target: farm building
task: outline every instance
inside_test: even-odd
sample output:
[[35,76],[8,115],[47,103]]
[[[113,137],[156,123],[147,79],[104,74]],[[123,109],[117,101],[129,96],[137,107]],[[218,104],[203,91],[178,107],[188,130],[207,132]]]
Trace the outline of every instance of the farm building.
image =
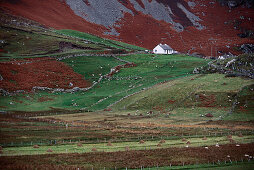
[[158,45],[153,49],[153,53],[158,54],[173,54],[178,52],[174,50],[169,46],[170,45],[165,44],[160,44]]

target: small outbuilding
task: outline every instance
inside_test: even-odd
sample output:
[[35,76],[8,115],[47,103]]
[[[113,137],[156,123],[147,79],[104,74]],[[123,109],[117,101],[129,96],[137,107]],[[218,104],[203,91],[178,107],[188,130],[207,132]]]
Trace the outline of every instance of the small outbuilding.
[[170,45],[165,44],[160,44],[158,45],[153,49],[153,53],[158,54],[173,54],[178,52],[174,50],[169,46]]

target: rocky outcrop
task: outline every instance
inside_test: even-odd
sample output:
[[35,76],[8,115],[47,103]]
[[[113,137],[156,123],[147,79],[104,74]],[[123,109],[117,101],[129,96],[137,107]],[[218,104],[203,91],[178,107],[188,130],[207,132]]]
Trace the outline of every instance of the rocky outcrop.
[[250,78],[254,79],[254,59],[253,54],[246,54],[226,59],[222,59],[214,60],[208,63],[207,67],[195,68],[193,71],[194,74],[207,73],[214,73],[218,72],[219,73],[226,74],[226,77],[232,77],[241,76]]
[[245,44],[241,45],[241,48],[240,48],[243,53],[251,54],[254,53],[254,45],[252,44]]
[[237,7],[241,5],[243,5],[248,8],[250,8],[254,6],[254,1],[252,0],[219,0],[219,3],[224,6],[228,6],[229,8],[233,8]]
[[[195,53],[205,56],[215,57],[216,52],[221,51],[224,53],[230,52],[235,55],[240,53],[233,48],[242,44],[253,44],[252,32],[243,30],[252,30],[254,23],[253,9],[248,7],[253,6],[253,1],[243,0],[234,1],[224,0],[213,1],[195,0],[114,0],[107,1],[103,0],[47,0],[41,1],[23,0],[14,4],[7,1],[0,1],[1,9],[5,10],[13,14],[36,21],[46,26],[58,29],[71,29],[93,34],[101,37],[108,38],[147,48],[152,49],[159,43],[166,43],[179,52],[192,54]],[[226,9],[225,6],[237,9]]]

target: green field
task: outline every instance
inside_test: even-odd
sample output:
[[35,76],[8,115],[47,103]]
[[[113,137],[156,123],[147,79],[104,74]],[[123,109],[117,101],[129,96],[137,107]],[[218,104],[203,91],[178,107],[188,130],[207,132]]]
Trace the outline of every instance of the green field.
[[[73,94],[69,93],[53,93],[41,92],[32,94],[28,94],[12,96],[2,96],[0,99],[2,105],[7,106],[4,110],[35,111],[46,110],[50,110],[49,107],[60,108],[75,110],[79,109],[94,110],[98,110],[103,109],[124,97],[139,91],[145,88],[148,88],[161,82],[168,81],[191,75],[193,68],[204,65],[208,62],[207,60],[181,55],[160,55],[156,56],[148,54],[135,54],[137,55],[123,56],[119,56],[119,57],[128,61],[133,62],[138,66],[135,67],[122,69],[110,79],[104,79],[91,90],[84,92],[77,92]],[[111,57],[90,57],[82,56],[84,57],[69,58],[62,61],[65,62],[69,65],[77,72],[83,75],[91,81],[97,81],[100,73],[102,75],[109,73],[111,68],[123,63]],[[43,102],[37,102],[40,97],[48,97],[54,100]],[[16,101],[23,101],[21,102],[14,102]],[[15,103],[11,105],[8,103]]]
[[[161,143],[161,146],[158,146],[161,140],[144,141],[144,143],[140,144],[139,141],[131,142],[111,142],[112,146],[107,146],[107,140],[103,143],[83,143],[82,146],[78,146],[77,143],[72,144],[68,144],[67,140],[66,144],[46,146],[39,146],[39,148],[33,148],[33,146],[27,147],[9,147],[4,148],[2,156],[28,155],[49,154],[47,151],[49,149],[53,150],[52,154],[67,153],[80,153],[93,152],[92,148],[96,148],[96,151],[101,152],[112,152],[125,151],[127,146],[130,150],[148,150],[162,148],[166,148],[179,147],[179,148],[186,147],[208,147],[217,143],[220,145],[231,143],[226,137],[208,137],[207,140],[203,140],[203,138],[196,138],[191,137],[188,141],[192,144],[186,144],[186,141],[182,141],[182,139],[169,140],[165,140],[165,143]],[[232,136],[232,139],[237,143],[243,144],[244,143],[250,143],[254,142],[254,136],[246,136],[244,137]]]

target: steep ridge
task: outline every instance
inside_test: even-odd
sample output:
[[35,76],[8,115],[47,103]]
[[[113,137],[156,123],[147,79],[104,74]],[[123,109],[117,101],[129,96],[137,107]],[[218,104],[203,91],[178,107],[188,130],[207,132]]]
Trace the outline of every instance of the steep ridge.
[[254,24],[254,12],[253,8],[247,8],[245,4],[238,4],[238,6],[226,6],[226,2],[211,0],[177,0],[173,1],[161,0],[112,0],[108,1],[100,0],[48,0],[42,1],[22,0],[2,1],[0,6],[6,11],[28,18],[57,29],[72,29],[97,35],[129,43],[151,49],[158,43],[167,43],[178,51],[191,54],[195,53],[210,56],[216,56],[225,53],[230,52],[234,54],[239,54],[240,52],[234,49],[242,44],[247,43],[254,43],[253,38],[240,38],[237,34],[241,33],[245,30],[251,30]]

